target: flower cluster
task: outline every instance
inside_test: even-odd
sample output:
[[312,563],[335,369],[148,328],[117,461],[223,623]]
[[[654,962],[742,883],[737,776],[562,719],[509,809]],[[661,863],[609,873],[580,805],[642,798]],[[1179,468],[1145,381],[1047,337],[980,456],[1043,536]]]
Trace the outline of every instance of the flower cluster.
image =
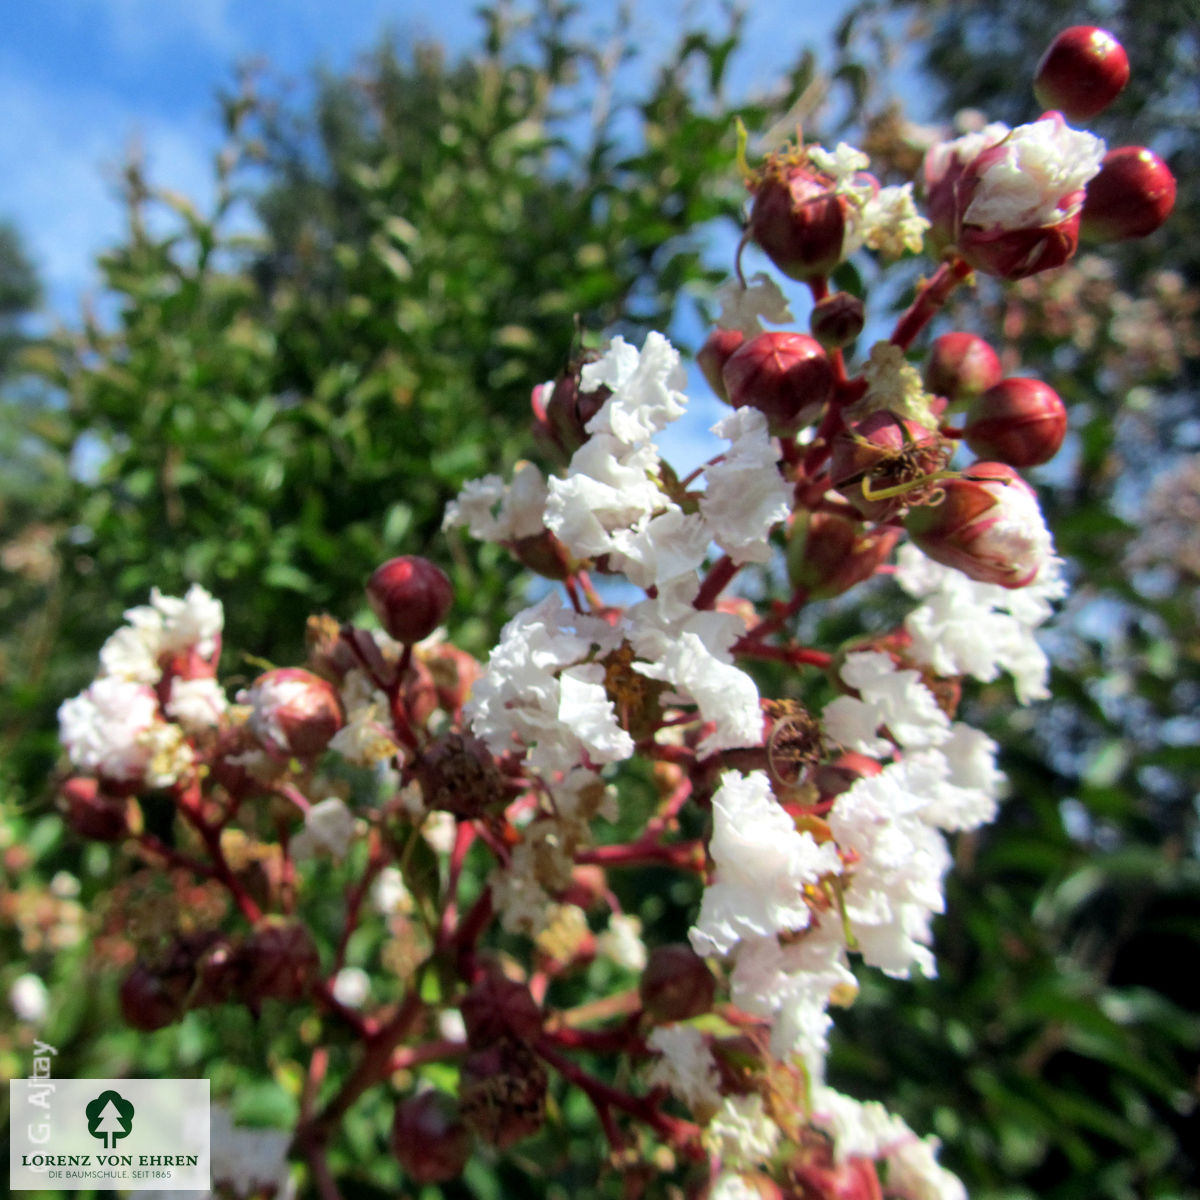
[[[365,1090],[436,1064],[457,1093],[418,1086],[397,1100],[391,1146],[416,1184],[457,1176],[478,1141],[503,1151],[542,1128],[551,1085],[580,1088],[595,1109],[616,1163],[630,1159],[634,1126],[710,1196],[960,1198],[963,1185],[937,1161],[938,1146],[875,1101],[845,1097],[825,1082],[833,1009],[854,1003],[859,971],[935,974],[933,918],[943,910],[952,836],[992,821],[1004,789],[992,740],[957,717],[965,681],[1010,675],[1022,704],[1046,696],[1047,661],[1034,636],[1065,587],[1034,489],[1018,472],[1056,454],[1068,423],[1062,401],[1042,382],[1003,372],[983,337],[956,330],[914,349],[949,295],[978,269],[1013,280],[1066,262],[1106,155],[1102,142],[1053,113],[1014,131],[994,124],[928,150],[924,217],[909,188],[881,188],[856,148],[788,147],[747,177],[752,199],[745,237],[812,294],[809,332],[764,328],[794,320],[780,287],[765,273],[723,288],[721,317],[699,360],[729,412],[712,427],[712,456],[684,478],[663,457],[660,435],[688,409],[679,352],[660,334],[589,350],[532,395],[536,430],[555,463],[470,481],[446,511],[445,527],[501,544],[552,586],[505,625],[485,665],[475,662],[440,627],[454,606],[451,580],[429,560],[406,555],[382,564],[365,586],[381,631],[312,617],[305,666],[268,669],[229,700],[216,680],[222,609],[201,587],[133,610],[101,652],[101,676],[59,713],[72,774],[61,790],[70,823],[83,836],[124,840],[147,868],[169,872],[175,892],[139,925],[120,999],[127,1021],[147,1032],[220,1004],[310,1006],[337,1028],[313,1054],[292,1147],[320,1181],[337,1121]],[[830,273],[861,249],[889,258],[920,251],[929,231],[945,254],[887,337],[857,351],[867,316],[863,299],[830,290]],[[883,575],[892,577],[893,627],[838,646],[801,643],[801,611]],[[678,873],[694,899],[687,942],[655,944],[617,898],[613,875],[652,866]],[[330,861],[346,878],[341,935],[325,947],[306,917],[311,858]],[[229,1169],[267,1187],[279,1180],[285,1143],[227,1129]],[[552,984],[580,980],[599,958],[614,992],[570,1009],[554,1005]],[[137,798],[157,789],[175,801],[175,836],[165,840],[143,828]],[[358,1055],[325,1105],[315,1103],[339,1038]],[[607,1075],[573,1056],[612,1059]],[[36,1010],[28,986],[14,1002]]]

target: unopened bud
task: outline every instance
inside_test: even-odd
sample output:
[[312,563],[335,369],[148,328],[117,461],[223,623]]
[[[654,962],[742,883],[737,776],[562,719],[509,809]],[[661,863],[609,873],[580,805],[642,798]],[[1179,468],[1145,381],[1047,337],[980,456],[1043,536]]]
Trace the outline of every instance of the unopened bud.
[[582,391],[580,382],[582,367],[599,359],[599,351],[587,350],[574,359],[556,379],[545,407],[545,415],[551,437],[565,454],[570,455],[588,439],[586,425],[597,413],[611,394],[611,390],[603,385],[591,391]]
[[1085,236],[1093,241],[1110,242],[1145,237],[1157,230],[1166,220],[1175,205],[1176,182],[1169,168],[1154,152],[1144,147],[1128,146],[1112,150],[1104,157],[1099,173],[1089,182],[1083,206],[1081,227]]
[[113,796],[102,791],[96,779],[78,776],[68,779],[62,788],[61,795],[66,811],[66,821],[70,828],[82,837],[101,842],[114,842],[141,826],[141,811],[133,797]]
[[318,975],[319,959],[316,947],[308,931],[303,925],[281,919],[269,918],[258,926],[239,950],[238,957],[245,973],[243,999],[255,1009],[262,1000],[270,998],[295,1003],[306,997]]
[[834,439],[829,474],[834,487],[868,520],[887,521],[910,507],[922,505],[938,493],[940,474],[953,455],[953,444],[933,430],[888,411],[876,411]]
[[833,392],[834,376],[832,365],[819,343],[807,335],[773,331],[763,333],[742,345],[728,360],[723,373],[730,403],[736,408],[751,406],[764,413],[773,432],[780,434],[792,433],[816,417]]
[[901,534],[899,530],[881,526],[867,531],[859,517],[825,512],[799,512],[796,516],[789,532],[787,555],[789,579],[794,588],[803,588],[811,599],[826,599],[842,594],[854,586],[872,577],[889,556]]
[[278,754],[310,757],[321,753],[343,724],[342,708],[337,692],[327,680],[301,668],[276,668],[256,678],[250,689],[239,692],[238,701],[252,707],[249,725],[254,735],[264,746]]
[[957,331],[941,335],[932,343],[924,374],[925,386],[932,393],[943,396],[952,404],[971,399],[999,382],[1003,373],[999,359],[992,347],[982,338],[970,333]]
[[410,1097],[397,1106],[393,1123],[391,1145],[401,1166],[414,1183],[423,1184],[447,1181],[460,1175],[471,1153],[472,1141],[470,1132],[460,1117],[456,1101],[444,1092],[429,1090]]
[[135,965],[120,985],[119,998],[122,1014],[127,1024],[138,1030],[150,1032],[163,1028],[179,1020],[185,1011],[185,991],[174,986],[144,964]]
[[526,985],[507,978],[498,967],[492,966],[468,991],[460,1005],[469,1044],[474,1047],[484,1047],[505,1039],[529,1042],[541,1035],[544,1014]]
[[1010,588],[1022,588],[1034,580],[1050,552],[1050,542],[1033,489],[1006,463],[983,462],[975,464],[962,477],[946,479],[942,484],[943,498],[937,505],[915,508],[905,517],[905,526],[921,551],[942,564],[956,568],[973,579]]
[[651,951],[639,985],[643,1009],[658,1021],[683,1021],[710,1011],[714,1000],[716,980],[704,959],[697,955],[689,945],[680,943],[657,946]]
[[1003,462],[1015,467],[1027,467],[1047,463],[1060,450],[1067,428],[1067,412],[1062,400],[1049,386],[1035,379],[1016,377],[1001,381],[974,400],[966,414],[965,437],[969,448],[981,458]]
[[848,221],[848,198],[835,192],[832,178],[808,165],[804,153],[771,156],[750,186],[754,196],[749,222],[749,234],[784,275],[801,280],[828,274],[842,261]]
[[1110,32],[1093,26],[1080,25],[1065,29],[1055,37],[1037,66],[1033,85],[1036,98],[1044,108],[1060,110],[1067,119],[1077,123],[1089,120],[1106,109],[1124,88],[1130,78],[1130,65],[1124,48]]
[[839,291],[823,298],[815,304],[810,316],[810,328],[813,335],[822,346],[828,350],[839,349],[850,344],[861,334],[865,321],[864,303],[858,298],[845,291]]
[[370,605],[388,634],[399,642],[407,644],[420,641],[434,632],[447,614],[453,601],[453,588],[447,575],[431,561],[418,556],[401,556],[387,561],[376,569],[365,587]]
[[722,400],[728,402],[729,398],[727,387],[723,377],[724,368],[730,357],[741,347],[745,340],[744,334],[738,330],[718,327],[711,331],[697,356],[697,363],[714,393]]
[[823,1155],[823,1160],[791,1165],[788,1172],[798,1185],[798,1194],[806,1200],[883,1200],[883,1193],[874,1163],[864,1157],[852,1157],[838,1163]]

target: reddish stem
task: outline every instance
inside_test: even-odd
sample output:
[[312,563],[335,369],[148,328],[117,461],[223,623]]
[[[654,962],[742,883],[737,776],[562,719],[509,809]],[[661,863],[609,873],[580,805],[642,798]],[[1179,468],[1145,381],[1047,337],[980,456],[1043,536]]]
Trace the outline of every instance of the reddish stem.
[[642,842],[620,845],[599,846],[575,854],[575,863],[601,865],[607,867],[631,867],[657,865],[674,867],[684,870],[699,872],[704,870],[704,850],[702,841],[697,839],[688,841],[663,845]]
[[713,565],[704,580],[692,605],[699,610],[711,609],[719,596],[740,569],[729,556],[724,556]]
[[891,343],[906,351],[915,338],[943,305],[955,288],[971,274],[971,267],[961,258],[955,256],[941,264],[934,274],[919,291],[911,306],[900,318],[890,339]]

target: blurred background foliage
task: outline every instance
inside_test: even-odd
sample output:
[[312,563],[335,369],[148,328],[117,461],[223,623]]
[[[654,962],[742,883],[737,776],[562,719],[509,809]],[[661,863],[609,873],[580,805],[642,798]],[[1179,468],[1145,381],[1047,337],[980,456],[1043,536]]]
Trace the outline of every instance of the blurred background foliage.
[[[619,19],[604,46],[580,41],[570,6],[543,0],[525,12],[503,4],[487,13],[478,52],[450,62],[436,46],[379,45],[350,75],[320,77],[312,103],[295,101],[267,75],[245,75],[222,101],[227,144],[214,166],[219,199],[204,213],[130,163],[124,175],[128,233],[101,261],[107,294],[79,326],[31,340],[20,333],[38,290],[15,231],[0,232],[0,783],[7,818],[0,899],[0,992],[25,968],[43,974],[61,997],[46,1035],[68,1048],[59,1073],[98,1073],[99,1064],[208,1063],[222,1049],[250,1076],[270,1040],[249,1020],[223,1040],[197,1017],[152,1037],[121,1033],[109,990],[78,987],[93,966],[84,911],[123,871],[104,849],[65,837],[52,803],[56,706],[92,678],[97,650],[126,607],[198,579],[226,602],[226,678],[298,659],[309,612],[356,615],[366,574],[391,553],[428,553],[454,575],[458,640],[482,653],[524,587],[499,552],[440,537],[441,508],[465,480],[539,452],[528,436],[529,388],[560,370],[583,329],[641,336],[671,323],[729,269],[705,250],[715,224],[735,228],[744,193],[733,163],[733,122],[832,139],[850,129],[897,180],[917,170],[920,128],[972,105],[1013,124],[1038,115],[1028,84],[1040,52],[1062,25],[1093,20],[1114,30],[1131,51],[1134,81],[1095,128],[1111,142],[1155,145],[1181,182],[1177,212],[1157,236],[1009,288],[981,285],[932,329],[1002,330],[1007,367],[1046,378],[1070,404],[1074,432],[1067,450],[1038,479],[1074,588],[1054,637],[1053,701],[1016,715],[1006,684],[971,692],[965,715],[1000,740],[1013,793],[995,826],[961,841],[938,942],[939,980],[866,979],[858,1004],[841,1015],[831,1080],[859,1097],[877,1096],[945,1141],[944,1158],[978,1198],[1200,1196],[1195,1129],[1200,1030],[1197,960],[1200,638],[1195,584],[1200,568],[1200,414],[1196,406],[1200,113],[1196,4],[1149,0],[1049,8],[1029,0],[872,0],[853,9],[821,77],[808,53],[751,99],[729,96],[724,82],[740,29],[685,30],[652,72],[633,77]],[[619,1181],[586,1174],[600,1148],[570,1093],[556,1142],[535,1142],[499,1170],[474,1171],[447,1195],[619,1194]],[[387,1106],[368,1103],[349,1124],[350,1159],[369,1160]],[[0,1019],[0,1066],[23,1071],[21,1032]],[[861,613],[834,611],[823,631],[845,637],[862,628]],[[259,1120],[279,1119],[264,1080]],[[637,879],[623,881],[622,900],[637,907]],[[894,620],[884,595],[869,622]],[[663,881],[643,880],[651,905]]]

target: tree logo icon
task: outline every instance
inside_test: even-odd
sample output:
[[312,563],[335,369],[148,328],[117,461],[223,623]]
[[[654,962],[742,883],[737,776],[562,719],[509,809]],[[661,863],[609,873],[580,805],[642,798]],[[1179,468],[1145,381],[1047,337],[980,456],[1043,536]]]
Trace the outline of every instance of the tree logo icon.
[[132,1129],[135,1106],[114,1090],[108,1089],[85,1106],[89,1134],[103,1141],[105,1149],[112,1150],[117,1140],[128,1136]]

